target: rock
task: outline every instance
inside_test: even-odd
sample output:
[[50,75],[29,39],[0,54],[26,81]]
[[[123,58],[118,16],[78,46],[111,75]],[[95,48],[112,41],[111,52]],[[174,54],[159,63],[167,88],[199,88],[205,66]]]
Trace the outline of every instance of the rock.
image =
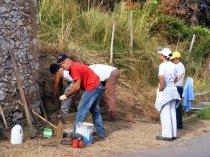
[[3,6],[4,7],[0,7],[0,14],[6,12],[7,9]]
[[12,114],[12,118],[13,116],[12,120],[13,122],[23,117],[23,112],[16,112]]
[[10,3],[10,0],[4,0],[5,3]]
[[6,95],[6,93],[2,91],[0,91],[0,101],[4,100],[4,99]]

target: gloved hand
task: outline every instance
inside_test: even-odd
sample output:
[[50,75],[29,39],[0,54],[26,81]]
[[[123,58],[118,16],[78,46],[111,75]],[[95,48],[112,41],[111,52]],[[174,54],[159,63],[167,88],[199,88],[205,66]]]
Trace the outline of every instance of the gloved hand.
[[62,95],[61,95],[59,99],[60,100],[62,101],[67,99],[68,98],[64,95],[66,94]]

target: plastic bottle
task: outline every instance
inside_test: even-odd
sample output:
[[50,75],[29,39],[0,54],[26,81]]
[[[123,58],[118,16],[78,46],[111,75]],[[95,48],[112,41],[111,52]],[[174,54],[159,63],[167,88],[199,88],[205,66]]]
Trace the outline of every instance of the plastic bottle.
[[9,141],[13,144],[22,144],[23,138],[23,130],[20,124],[18,123],[12,128],[11,133],[11,141]]

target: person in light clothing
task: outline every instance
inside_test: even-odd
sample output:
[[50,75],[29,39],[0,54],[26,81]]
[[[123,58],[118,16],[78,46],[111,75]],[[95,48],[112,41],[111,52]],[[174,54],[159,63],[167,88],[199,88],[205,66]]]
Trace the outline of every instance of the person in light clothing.
[[160,118],[161,122],[162,132],[161,136],[156,136],[157,141],[158,140],[162,140],[171,141],[177,137],[177,132],[176,113],[176,109],[177,100],[181,100],[180,96],[178,92],[174,82],[178,81],[178,76],[180,75],[177,71],[175,65],[169,60],[171,56],[172,56],[171,51],[169,48],[165,48],[161,51],[158,51],[160,58],[162,62],[159,66],[159,71],[158,75],[159,83],[159,87],[157,90],[157,95],[156,99],[155,104],[156,109],[160,112]]
[[[52,94],[52,102],[54,103],[57,92],[60,79],[64,79],[63,80],[68,82],[69,83],[70,83],[68,87],[66,88],[65,89],[64,93],[68,93],[68,92],[73,86],[74,85],[72,77],[69,75],[69,71],[67,71],[63,69],[57,64],[51,64],[50,66],[50,70],[51,74],[54,74],[54,84]],[[72,106],[72,97],[75,95],[70,96],[67,100],[61,101],[61,113],[58,114],[68,114],[70,106],[71,108]]]
[[[185,74],[185,68],[181,61],[181,55],[178,51],[174,51],[176,52],[173,52],[172,57],[170,58],[172,62],[176,65],[177,69],[178,72],[182,74],[179,77],[179,81],[176,82],[175,85],[177,87],[178,93],[179,93],[181,98],[182,98],[183,89],[183,85]],[[177,129],[181,129],[183,128],[182,117],[182,105],[181,103],[177,106],[176,111],[177,125]]]
[[101,82],[104,82],[101,84],[105,84],[104,89],[105,98],[107,99],[108,105],[109,107],[108,112],[108,116],[102,118],[105,120],[116,121],[116,94],[115,96],[116,85],[117,81],[120,76],[120,74],[119,70],[115,67],[109,66],[110,65],[100,64],[94,64],[89,66],[99,77]]

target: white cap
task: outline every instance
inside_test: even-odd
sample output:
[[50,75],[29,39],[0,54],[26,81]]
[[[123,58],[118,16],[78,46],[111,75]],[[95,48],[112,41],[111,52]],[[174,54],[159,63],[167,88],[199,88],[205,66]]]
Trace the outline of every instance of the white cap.
[[158,53],[163,55],[167,57],[167,58],[171,56],[168,56],[172,53],[170,49],[169,48],[165,48],[160,51],[158,51]]

